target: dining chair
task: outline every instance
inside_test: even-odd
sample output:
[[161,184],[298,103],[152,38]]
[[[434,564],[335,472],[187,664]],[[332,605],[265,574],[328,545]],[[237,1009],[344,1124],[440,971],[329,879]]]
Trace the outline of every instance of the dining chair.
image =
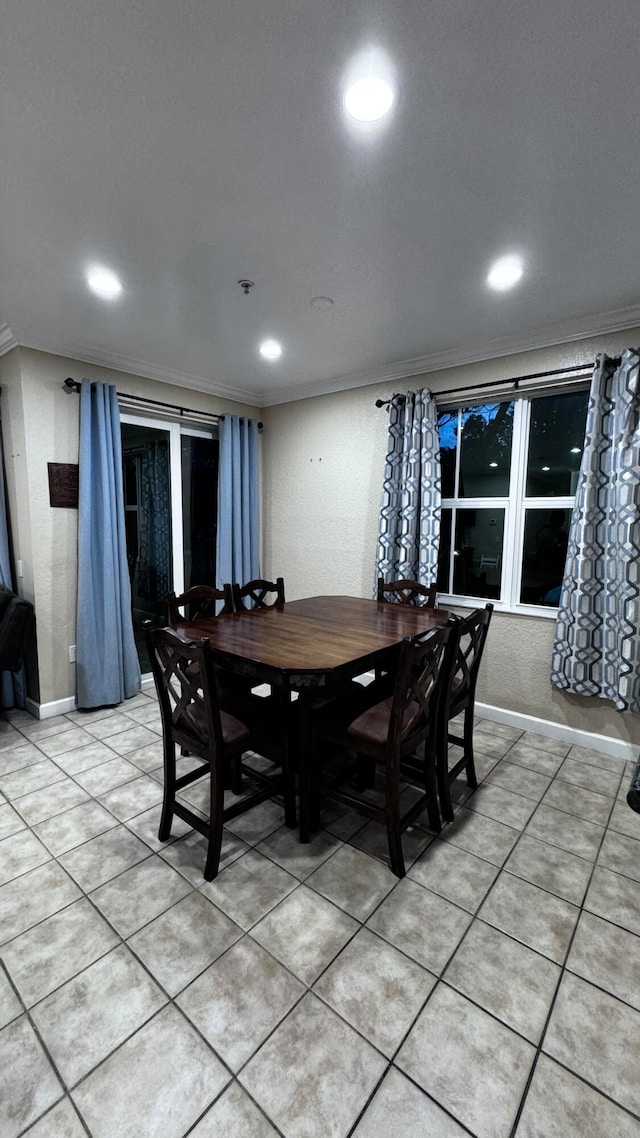
[[[332,799],[386,825],[391,869],[399,878],[406,874],[401,834],[426,809],[430,828],[437,832],[441,828],[436,789],[436,753],[440,703],[450,681],[455,655],[455,618],[450,624],[402,641],[395,677],[390,674],[364,692],[324,708],[315,717],[310,800]],[[338,769],[338,773],[322,781],[323,750],[329,745],[356,756],[356,773],[362,760],[382,770],[384,778],[384,801],[381,806],[357,793],[359,777],[353,789],[345,787],[345,776],[350,778],[353,787],[353,770]],[[423,791],[405,812],[401,814],[400,797],[401,776],[419,784]]]
[[[437,760],[438,794],[442,813],[446,821],[453,821],[454,816],[449,784],[465,769],[468,785],[475,790],[477,786],[473,746],[473,735],[476,683],[494,606],[490,602],[482,609],[474,610],[466,619],[458,620],[458,633],[455,659],[449,691],[440,708],[442,720],[439,736],[440,743]],[[448,743],[455,744],[463,748],[463,757],[450,768],[448,758]],[[462,736],[449,732],[449,721],[464,713],[463,731]]]
[[384,578],[380,576],[377,581],[377,601],[403,604],[418,605],[429,608],[436,608],[436,584],[426,586],[417,581],[408,579],[399,579],[385,583]]
[[[236,612],[248,611],[254,608],[266,608],[285,603],[285,594],[284,581],[283,577],[278,577],[275,582],[259,579],[252,580],[241,586],[236,582],[232,586],[234,608]],[[274,594],[273,599],[266,599]]]
[[[171,627],[203,618],[217,615],[230,614],[234,612],[232,589],[230,584],[224,584],[221,589],[205,585],[193,586],[184,593],[178,596],[172,591],[167,597],[168,615],[168,622]],[[216,603],[221,603],[222,607],[216,612]]]
[[[171,628],[152,628],[149,623],[145,628],[146,641],[160,707],[163,731],[164,773],[164,796],[158,837],[163,842],[169,840],[174,814],[208,838],[204,872],[205,880],[212,880],[218,872],[224,823],[264,801],[281,789],[282,776],[268,777],[242,763],[242,756],[252,743],[250,728],[220,707],[215,670],[215,656],[207,639],[190,640]],[[209,779],[209,817],[205,820],[176,797],[180,790],[204,776]],[[225,784],[229,783],[229,771],[239,768],[256,789],[228,807],[224,807]],[[176,745],[202,761],[196,768],[178,777],[176,767]],[[197,676],[193,675],[193,664],[197,665]]]

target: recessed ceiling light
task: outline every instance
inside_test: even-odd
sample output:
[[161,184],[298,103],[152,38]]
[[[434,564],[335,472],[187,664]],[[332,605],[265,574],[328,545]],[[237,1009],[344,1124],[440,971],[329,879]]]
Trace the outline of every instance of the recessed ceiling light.
[[571,449],[571,453],[573,454],[577,454],[581,453],[581,448],[577,447],[572,447]]
[[111,300],[117,298],[122,292],[122,283],[116,274],[104,266],[94,265],[89,267],[86,273],[86,280],[89,287],[94,293],[103,299]]
[[313,307],[320,310],[327,310],[334,306],[334,302],[332,298],[325,296],[316,296],[311,299],[310,304]]
[[489,465],[492,468],[497,468],[498,464],[497,462],[490,462]]
[[381,77],[369,76],[356,81],[348,88],[344,97],[344,106],[350,117],[361,122],[371,122],[376,121],[385,116],[390,110],[394,100],[394,92],[391,86]]
[[282,347],[280,343],[272,339],[267,339],[260,344],[259,351],[262,357],[268,360],[273,361],[279,359],[282,354]]
[[547,472],[551,469],[550,468],[548,465],[542,466],[542,471]]
[[513,287],[522,277],[524,267],[521,257],[514,255],[506,255],[495,261],[491,267],[487,277],[487,284],[494,290],[503,291]]

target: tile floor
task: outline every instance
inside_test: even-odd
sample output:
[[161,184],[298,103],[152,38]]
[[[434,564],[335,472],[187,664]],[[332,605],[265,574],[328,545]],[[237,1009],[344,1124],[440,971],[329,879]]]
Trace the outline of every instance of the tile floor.
[[[203,883],[204,841],[178,821],[170,845],[158,844],[161,750],[158,704],[143,693],[115,712],[75,713],[39,723],[20,711],[0,722],[0,1129],[1,1137],[192,1138],[457,1138],[640,1138],[640,820],[624,803],[631,767],[596,753],[482,721],[476,727],[479,790],[456,786],[457,818],[436,837],[417,824],[405,837],[409,873],[401,883],[386,868],[383,830],[344,809],[327,812],[323,831],[305,848],[283,827],[281,806],[270,801],[230,825],[223,848],[224,867],[215,883]],[[204,805],[198,786],[187,790],[192,806]]]

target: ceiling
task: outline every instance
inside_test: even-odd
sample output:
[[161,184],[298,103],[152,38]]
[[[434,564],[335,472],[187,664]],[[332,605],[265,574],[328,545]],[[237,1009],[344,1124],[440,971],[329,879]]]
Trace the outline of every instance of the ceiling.
[[[15,342],[173,381],[263,405],[640,323],[640,176],[637,0],[434,0],[241,0],[4,0],[0,49],[1,150],[0,311],[5,347]],[[350,62],[370,45],[385,53],[395,73],[398,100],[385,122],[366,126],[347,121],[341,102]],[[484,283],[491,261],[509,251],[522,254],[527,267],[522,282],[509,293],[491,292]],[[125,285],[121,298],[108,304],[87,292],[85,267],[96,260],[116,270]],[[256,345],[268,335],[282,341],[284,352],[277,364],[260,359]],[[328,312],[309,305],[318,294],[335,300]],[[247,298],[236,283],[243,276],[256,282]]]

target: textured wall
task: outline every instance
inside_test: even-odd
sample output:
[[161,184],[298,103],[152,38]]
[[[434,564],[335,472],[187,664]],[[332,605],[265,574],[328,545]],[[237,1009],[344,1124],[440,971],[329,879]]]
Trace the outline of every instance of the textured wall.
[[9,447],[4,423],[7,475],[16,559],[23,560],[24,574],[21,591],[35,603],[37,619],[40,703],[46,703],[75,694],[75,665],[68,663],[68,646],[76,642],[77,548],[77,510],[49,507],[47,462],[78,462],[79,399],[62,391],[63,380],[69,376],[113,383],[122,391],[213,413],[231,412],[259,416],[259,409],[184,389],[33,350],[19,349],[7,356],[2,381],[7,387]]
[[[388,398],[392,392],[428,385],[434,392],[592,361],[597,350],[615,353],[640,341],[640,329],[439,372],[426,376],[283,404],[264,410],[264,570],[267,576],[284,575],[288,598],[319,594],[347,594],[372,597],[378,514],[386,445],[387,413],[375,408],[376,397]],[[494,617],[478,694],[481,701],[640,743],[640,724],[637,717],[621,716],[605,701],[568,697],[551,688],[548,677],[554,622],[546,618],[499,614]]]

